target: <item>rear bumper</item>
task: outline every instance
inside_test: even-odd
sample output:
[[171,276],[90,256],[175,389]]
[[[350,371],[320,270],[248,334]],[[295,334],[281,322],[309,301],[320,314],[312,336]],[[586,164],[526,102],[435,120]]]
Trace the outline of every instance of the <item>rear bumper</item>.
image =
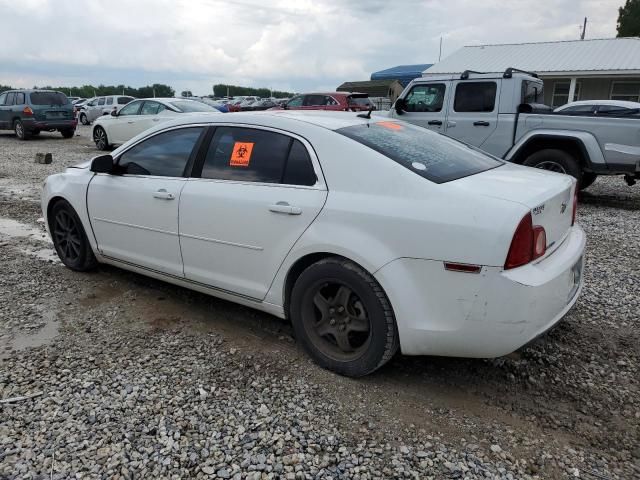
[[75,129],[77,125],[77,120],[73,119],[57,120],[44,120],[26,119],[21,120],[26,131],[45,130],[52,130]]
[[487,358],[501,356],[516,350],[551,328],[564,317],[576,301],[581,291],[583,279],[582,267],[586,236],[580,227],[574,226],[565,240],[553,253],[539,262],[507,271],[497,267],[483,267],[480,274],[463,273],[446,271],[441,261],[402,258],[394,261],[380,269],[375,275],[388,295],[395,313],[402,352],[409,355],[433,355]]

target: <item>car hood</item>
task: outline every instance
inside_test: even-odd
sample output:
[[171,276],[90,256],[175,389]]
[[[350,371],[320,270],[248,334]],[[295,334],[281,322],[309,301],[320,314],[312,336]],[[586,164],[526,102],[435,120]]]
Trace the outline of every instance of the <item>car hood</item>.
[[92,160],[87,160],[85,161],[69,167],[67,168],[76,169],[87,169],[90,167]]

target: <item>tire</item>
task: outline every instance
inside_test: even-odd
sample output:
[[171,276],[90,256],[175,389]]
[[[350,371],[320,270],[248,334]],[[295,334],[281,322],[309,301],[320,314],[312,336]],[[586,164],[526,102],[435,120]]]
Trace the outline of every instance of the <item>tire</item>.
[[25,129],[23,123],[19,119],[14,121],[14,130],[16,137],[20,140],[25,140],[29,139],[30,135]]
[[74,129],[64,129],[66,130],[61,130],[60,132],[65,139],[72,138],[74,137],[75,131]]
[[389,300],[379,284],[369,273],[351,261],[336,257],[332,257],[315,262],[300,274],[292,290],[289,313],[296,336],[302,346],[318,365],[342,375],[356,377],[367,375],[388,362],[398,350],[399,342],[395,319]]
[[89,125],[90,123],[88,120],[86,113],[82,112],[79,117],[79,121],[84,125]]
[[50,230],[56,252],[64,265],[73,270],[80,271],[87,271],[96,267],[98,263],[93,252],[82,223],[75,211],[67,201],[63,200],[59,200],[52,207],[49,222]]
[[36,131],[32,131],[31,134],[31,135],[36,136],[40,134],[41,133],[40,130],[34,130]]
[[583,174],[579,162],[570,154],[565,151],[557,149],[544,149],[530,155],[522,164],[526,166],[543,169],[560,173],[564,173],[573,176],[581,184]]
[[584,172],[583,175],[582,180],[579,185],[579,190],[583,190],[587,188],[593,184],[597,178],[598,174],[591,172]]
[[101,126],[96,126],[93,131],[93,139],[96,146],[98,150],[108,150],[109,146],[108,139],[106,132]]

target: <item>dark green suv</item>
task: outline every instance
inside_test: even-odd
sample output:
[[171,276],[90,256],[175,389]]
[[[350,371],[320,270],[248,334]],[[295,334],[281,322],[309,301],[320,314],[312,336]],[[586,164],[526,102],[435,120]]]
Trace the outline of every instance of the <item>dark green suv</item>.
[[43,131],[60,131],[64,138],[73,138],[77,123],[72,105],[64,93],[48,90],[11,90],[0,93],[0,130],[13,130],[19,139],[24,140]]

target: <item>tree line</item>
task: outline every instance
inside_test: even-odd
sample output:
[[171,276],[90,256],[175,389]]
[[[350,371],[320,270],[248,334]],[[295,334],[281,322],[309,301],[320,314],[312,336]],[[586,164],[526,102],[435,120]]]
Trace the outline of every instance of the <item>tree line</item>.
[[289,92],[273,90],[266,88],[261,88],[245,87],[233,85],[218,84],[213,86],[213,93],[215,97],[234,96],[257,96],[263,98],[273,97],[280,98],[290,97],[294,95],[293,93]]
[[[125,95],[139,98],[160,97],[173,97],[175,93],[174,89],[167,85],[161,84],[154,84],[138,88],[122,85],[112,86],[100,85],[96,86],[90,85],[86,85],[79,87],[57,87],[45,86],[41,87],[33,86],[34,90],[38,88],[63,92],[68,96],[75,96],[85,98],[90,98],[95,96],[114,95]],[[0,85],[0,92],[12,89],[12,87],[4,85]]]

